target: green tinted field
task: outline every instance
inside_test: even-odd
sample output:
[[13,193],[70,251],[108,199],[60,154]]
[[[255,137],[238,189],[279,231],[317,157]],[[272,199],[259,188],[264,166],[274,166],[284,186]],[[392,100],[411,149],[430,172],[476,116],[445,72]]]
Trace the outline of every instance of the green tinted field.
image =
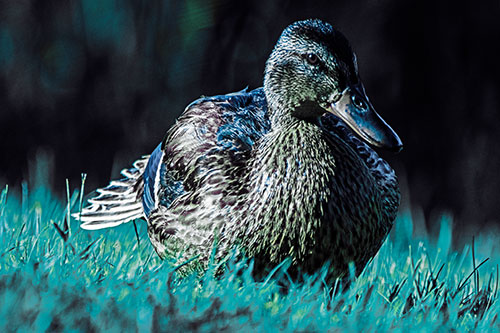
[[[263,330],[308,331],[343,330],[356,331],[368,329],[382,331],[390,329],[420,331],[457,329],[461,331],[475,328],[479,331],[500,329],[498,293],[498,238],[480,236],[475,239],[473,264],[472,243],[458,253],[451,250],[452,235],[450,219],[443,216],[440,235],[436,240],[412,238],[412,219],[402,212],[390,237],[363,273],[346,292],[330,296],[339,285],[329,286],[322,282],[320,271],[316,277],[306,277],[306,283],[291,285],[286,294],[280,292],[279,279],[287,279],[282,268],[277,268],[265,281],[255,282],[251,275],[251,261],[230,262],[225,274],[218,278],[214,277],[215,264],[202,276],[177,277],[173,266],[159,259],[148,242],[144,222],[137,221],[139,244],[132,223],[100,232],[86,232],[72,219],[66,228],[67,205],[53,197],[49,190],[41,188],[32,192],[24,191],[20,199],[3,190],[0,205],[0,306],[1,330],[75,330],[79,331],[98,330],[129,331],[144,330],[177,331]],[[79,197],[75,193],[70,200],[73,212],[79,209]]]

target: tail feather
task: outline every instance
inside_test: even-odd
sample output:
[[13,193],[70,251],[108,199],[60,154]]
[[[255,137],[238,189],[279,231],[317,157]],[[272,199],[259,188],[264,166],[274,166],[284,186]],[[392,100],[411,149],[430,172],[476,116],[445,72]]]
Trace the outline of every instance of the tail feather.
[[149,154],[134,162],[132,168],[122,170],[120,174],[126,178],[119,180],[113,180],[107,187],[96,190],[98,195],[88,200],[89,205],[80,212],[75,212],[72,216],[81,222],[80,228],[90,230],[94,230],[112,227],[143,217],[142,198],[139,191],[143,187],[138,184],[143,182],[142,176],[146,167],[149,156]]

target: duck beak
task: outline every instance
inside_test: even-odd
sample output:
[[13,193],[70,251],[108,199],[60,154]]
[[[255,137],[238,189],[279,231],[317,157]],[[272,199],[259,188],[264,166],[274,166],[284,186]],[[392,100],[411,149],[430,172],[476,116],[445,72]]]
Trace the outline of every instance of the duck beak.
[[331,104],[327,111],[333,114],[341,119],[356,133],[365,141],[369,144],[373,146],[386,149],[391,151],[398,152],[402,149],[403,145],[401,140],[391,127],[378,115],[368,99],[363,85],[359,83],[345,89],[341,94],[340,98],[335,102]]

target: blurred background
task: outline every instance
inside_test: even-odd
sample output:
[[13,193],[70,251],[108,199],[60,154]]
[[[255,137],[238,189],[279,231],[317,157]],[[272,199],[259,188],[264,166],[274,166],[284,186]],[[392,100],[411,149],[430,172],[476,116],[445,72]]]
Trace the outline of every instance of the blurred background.
[[272,1],[189,0],[185,1],[123,0],[86,0],[18,1],[0,0],[0,183],[16,188],[26,179],[30,187],[45,181],[62,199],[65,195],[65,178],[69,179],[72,188],[79,187],[81,172],[87,173],[86,192],[108,182],[138,157],[151,152],[186,105],[201,95],[213,95],[261,86],[265,62],[282,30],[293,21],[308,18],[322,18],[346,34],[358,56],[360,72],[369,96],[377,111],[399,134],[406,146],[399,155],[383,154],[397,170],[403,189],[403,209],[411,212],[418,225],[416,232],[435,231],[442,213],[453,215],[456,235],[464,237],[497,229],[500,224],[500,72],[499,68],[500,34],[500,2],[409,0]]

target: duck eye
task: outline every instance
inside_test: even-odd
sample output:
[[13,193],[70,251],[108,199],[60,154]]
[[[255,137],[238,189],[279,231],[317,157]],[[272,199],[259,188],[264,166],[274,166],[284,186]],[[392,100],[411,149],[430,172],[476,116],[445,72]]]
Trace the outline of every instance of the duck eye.
[[306,58],[308,62],[312,65],[314,65],[318,63],[319,59],[314,53],[308,53],[307,55],[306,53]]

